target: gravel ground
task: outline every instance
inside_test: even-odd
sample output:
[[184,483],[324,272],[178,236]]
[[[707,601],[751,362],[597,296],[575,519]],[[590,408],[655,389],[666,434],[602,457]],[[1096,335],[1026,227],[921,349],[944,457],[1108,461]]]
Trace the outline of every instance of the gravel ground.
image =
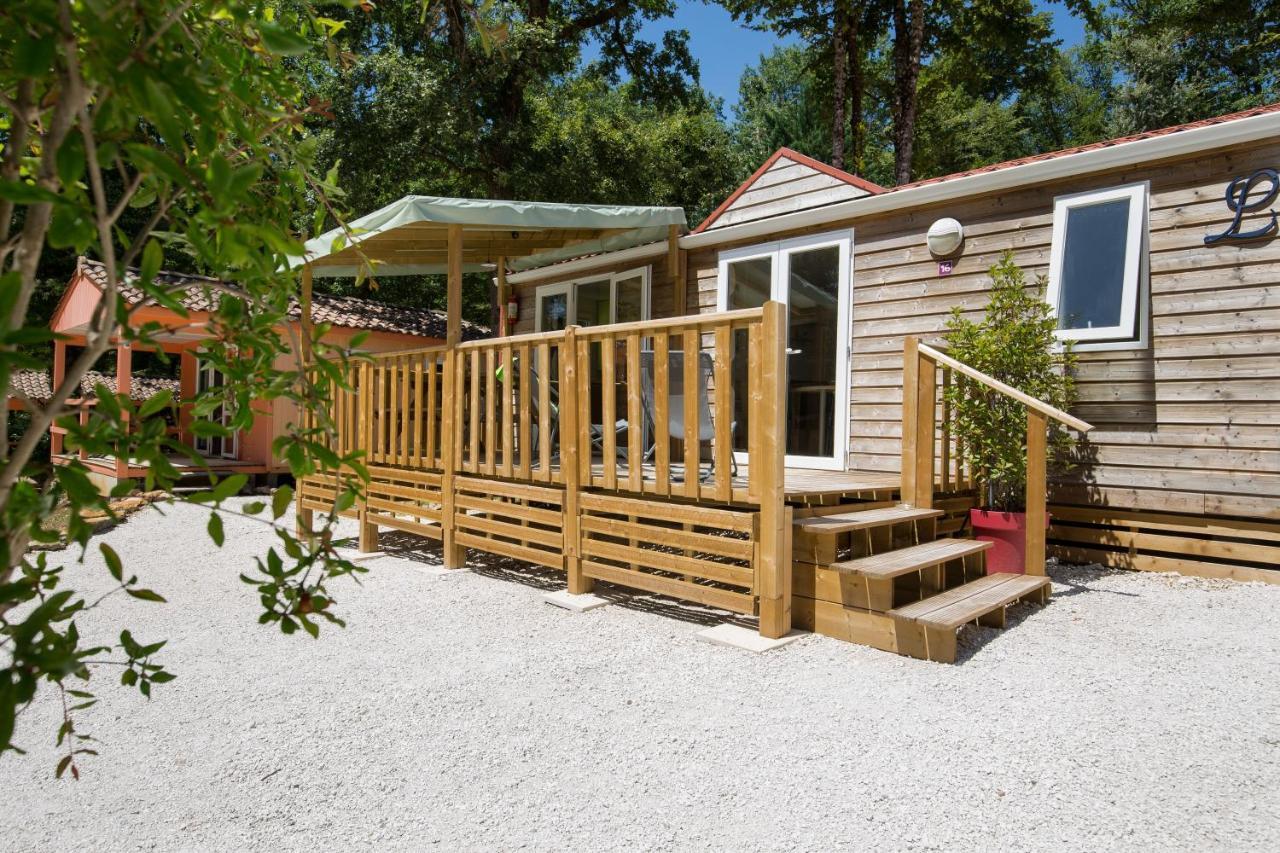
[[[56,695],[46,692],[20,721],[18,739],[29,755],[0,758],[0,850],[454,849],[753,849],[1272,850],[1280,829],[1280,588],[1065,567],[1054,569],[1055,597],[1049,608],[1020,607],[1007,632],[965,628],[959,665],[923,663],[814,635],[761,656],[694,641],[706,614],[638,598],[580,615],[541,602],[557,578],[497,561],[469,572],[437,573],[434,552],[375,559],[362,586],[346,584],[337,598],[350,627],[323,633],[319,642],[257,626],[253,592],[235,577],[269,539],[253,522],[228,519],[225,550],[207,543],[201,512],[177,507],[167,519],[148,509],[106,535],[128,564],[171,601],[166,607],[112,597],[80,625],[92,640],[126,623],[142,641],[168,637],[165,660],[180,676],[151,699],[101,683],[102,700],[79,723],[104,740],[101,757],[84,761],[82,782],[53,781]],[[105,587],[107,572],[91,557],[84,583]]]

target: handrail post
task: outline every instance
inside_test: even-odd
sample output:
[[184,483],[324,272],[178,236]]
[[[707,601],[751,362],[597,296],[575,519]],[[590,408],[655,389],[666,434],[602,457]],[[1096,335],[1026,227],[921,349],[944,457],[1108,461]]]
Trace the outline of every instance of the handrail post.
[[756,571],[760,634],[768,638],[782,638],[791,630],[791,580],[792,570],[785,499],[786,356],[786,316],[784,306],[777,301],[767,301],[763,309],[761,343],[761,395],[764,403],[760,407],[758,469],[748,474],[759,481],[760,516],[759,565]]
[[916,496],[917,457],[917,409],[919,377],[919,363],[918,340],[915,336],[908,336],[904,338],[903,367],[901,445],[901,479],[900,498],[903,503],[913,504]]
[[460,416],[463,383],[461,374],[463,361],[459,356],[455,348],[451,347],[445,353],[444,388],[441,397],[441,427],[439,439],[442,465],[441,476],[442,495],[441,502],[441,518],[443,557],[444,567],[450,569],[462,568],[466,561],[466,549],[456,544],[455,501],[455,481],[461,446],[460,434],[462,429]]
[[589,461],[590,445],[580,447],[578,417],[579,392],[577,327],[570,325],[565,330],[560,362],[560,383],[559,428],[561,472],[564,480],[563,519],[564,558],[568,592],[575,595],[590,593],[594,585],[593,580],[582,574],[579,508],[579,495],[581,479],[580,453],[585,452]]
[[938,364],[926,357],[918,359],[918,389],[916,403],[916,455],[915,494],[911,501],[913,506],[923,509],[933,508],[936,464],[935,442],[937,417],[937,397],[936,393]]
[[1044,413],[1027,408],[1026,525],[1024,563],[1027,575],[1045,576],[1047,464],[1047,438],[1048,420]]

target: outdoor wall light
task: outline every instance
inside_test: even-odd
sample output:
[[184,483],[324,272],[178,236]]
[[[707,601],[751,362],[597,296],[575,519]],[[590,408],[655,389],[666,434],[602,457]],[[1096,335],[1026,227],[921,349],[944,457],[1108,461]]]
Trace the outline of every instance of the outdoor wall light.
[[964,238],[964,230],[960,222],[953,218],[946,217],[939,219],[932,224],[927,231],[926,240],[930,252],[935,256],[944,257],[954,254],[961,246]]

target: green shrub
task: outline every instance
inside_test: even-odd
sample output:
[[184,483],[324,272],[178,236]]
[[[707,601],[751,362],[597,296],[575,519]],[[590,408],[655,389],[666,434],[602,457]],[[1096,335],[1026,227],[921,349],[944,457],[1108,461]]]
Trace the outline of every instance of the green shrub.
[[[1075,400],[1073,375],[1075,359],[1070,347],[1055,338],[1056,320],[1044,296],[1046,278],[1039,275],[1029,288],[1024,271],[1014,262],[1012,252],[1006,252],[990,270],[992,284],[990,301],[979,323],[965,318],[957,307],[948,323],[948,352],[952,357],[1059,409],[1067,410]],[[1026,408],[1020,403],[980,383],[961,377],[949,387],[948,398],[955,417],[953,432],[963,442],[963,456],[972,469],[987,508],[1005,511],[1024,511],[1026,490]],[[1048,444],[1051,463],[1063,460],[1075,441],[1067,430],[1051,420]]]

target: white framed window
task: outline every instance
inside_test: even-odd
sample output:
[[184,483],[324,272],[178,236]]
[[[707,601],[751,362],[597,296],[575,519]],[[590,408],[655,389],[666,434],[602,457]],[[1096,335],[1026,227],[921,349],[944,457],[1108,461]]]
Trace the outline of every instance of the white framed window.
[[587,276],[571,281],[539,286],[536,291],[536,308],[535,327],[538,332],[562,330],[569,325],[591,326],[649,319],[651,308],[651,268],[647,266],[616,273]]
[[[840,470],[844,467],[848,441],[848,413],[852,309],[852,274],[853,230],[845,229],[720,252],[716,308],[721,311],[758,307],[771,299],[787,306],[787,361],[786,465]],[[734,360],[735,414],[739,444],[746,435],[746,359],[741,356],[746,340],[740,340]]]
[[1145,182],[1108,189],[1055,197],[1049,281],[1046,297],[1058,321],[1058,337],[1078,342],[1080,349],[1117,349],[1145,347],[1148,321],[1147,216],[1149,184]]

